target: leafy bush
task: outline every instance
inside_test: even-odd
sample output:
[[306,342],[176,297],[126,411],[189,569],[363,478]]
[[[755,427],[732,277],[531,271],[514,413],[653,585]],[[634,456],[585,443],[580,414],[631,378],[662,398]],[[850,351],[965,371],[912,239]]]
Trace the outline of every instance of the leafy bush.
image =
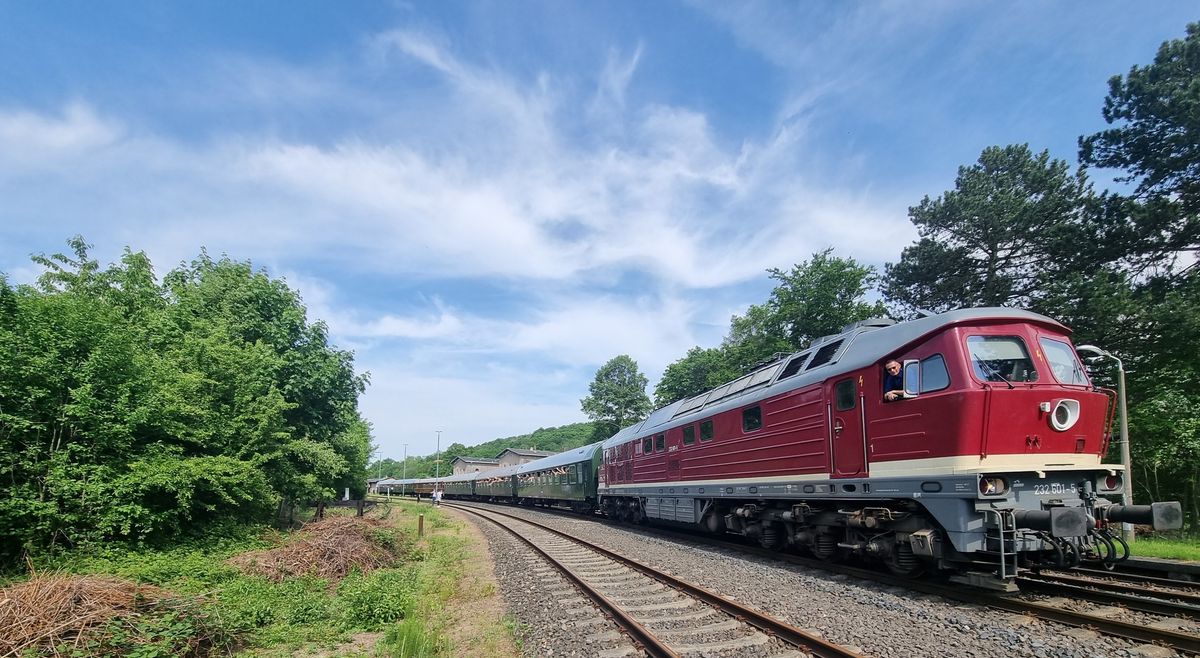
[[417,603],[421,582],[418,571],[414,568],[379,570],[364,576],[356,572],[343,580],[338,588],[338,604],[341,610],[341,624],[346,630],[361,631],[378,630],[388,623],[411,616]]

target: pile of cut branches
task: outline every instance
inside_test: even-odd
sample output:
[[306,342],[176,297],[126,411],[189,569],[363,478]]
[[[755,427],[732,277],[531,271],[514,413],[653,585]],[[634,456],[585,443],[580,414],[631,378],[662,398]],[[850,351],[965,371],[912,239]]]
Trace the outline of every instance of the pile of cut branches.
[[[179,598],[163,589],[109,576],[84,576],[55,573],[34,573],[29,580],[0,590],[0,656],[124,655],[137,646],[154,644],[174,655],[187,656],[205,655],[221,638],[221,634],[209,625],[197,602]],[[174,623],[170,636],[158,631]]]
[[275,582],[294,576],[313,575],[333,582],[341,579],[354,570],[364,573],[392,565],[402,555],[394,530],[381,521],[367,518],[333,516],[309,524],[296,533],[295,537],[282,547],[244,553],[231,559],[230,563],[248,574],[262,575]]

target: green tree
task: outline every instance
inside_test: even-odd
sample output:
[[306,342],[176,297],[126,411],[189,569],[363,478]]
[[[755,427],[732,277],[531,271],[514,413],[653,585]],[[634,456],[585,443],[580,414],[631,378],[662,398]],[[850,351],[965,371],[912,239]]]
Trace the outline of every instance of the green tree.
[[887,264],[882,289],[887,300],[909,309],[923,308],[936,311],[975,306],[1030,306],[1062,266],[1063,257],[1077,262],[1081,236],[1089,221],[1090,189],[1082,172],[1072,173],[1066,161],[1051,159],[1047,151],[1034,155],[1026,144],[985,148],[976,164],[959,168],[955,189],[934,200],[927,196],[908,212],[920,235],[919,241],[903,250],[899,262]]
[[620,355],[605,363],[597,372],[594,380],[589,386],[589,395],[581,400],[581,408],[595,423],[594,437],[606,438],[626,427],[644,419],[651,409],[650,399],[645,390],[649,380],[638,370],[637,363],[627,355]]
[[741,373],[733,368],[726,352],[718,348],[703,349],[697,346],[690,349],[682,359],[668,365],[655,388],[655,405],[659,407],[665,406],[675,401],[693,396],[736,378]]
[[[1103,117],[1113,127],[1080,139],[1080,161],[1085,165],[1125,170],[1128,174],[1121,180],[1137,183],[1136,196],[1143,198],[1173,198],[1180,204],[1183,214],[1194,216],[1200,209],[1200,22],[1186,26],[1186,39],[1163,42],[1152,64],[1144,67],[1133,66],[1126,76],[1115,75],[1109,81],[1109,93],[1104,102]],[[1193,222],[1165,235],[1165,249],[1195,248],[1198,229]]]
[[[1094,341],[1124,358],[1128,370],[1131,438],[1137,497],[1143,500],[1177,499],[1183,501],[1194,525],[1200,517],[1200,381],[1196,345],[1200,343],[1200,274],[1195,266],[1195,253],[1200,246],[1200,77],[1200,22],[1187,25],[1185,39],[1163,42],[1151,64],[1132,67],[1126,76],[1112,76],[1102,112],[1110,128],[1079,139],[1081,164],[1124,171],[1119,181],[1136,184],[1131,194],[1106,193],[1098,230],[1090,242],[1109,245],[1101,266],[1124,278],[1126,289],[1105,299],[1103,305],[1121,312],[1097,314],[1079,323],[1083,334],[1102,334]],[[1081,289],[1079,298],[1096,299],[1095,290]]]
[[875,282],[875,268],[858,263],[855,259],[832,256],[832,248],[814,254],[810,260],[794,265],[790,271],[775,269],[768,270],[772,279],[778,282],[765,304],[750,306],[745,315],[732,317],[730,332],[723,344],[722,348],[735,375],[746,372],[762,360],[771,358],[775,353],[799,351],[816,338],[840,332],[846,325],[874,316],[886,315],[886,310],[882,303],[866,301],[865,296]]
[[307,322],[300,298],[283,283],[238,262],[201,258],[168,274],[159,285],[146,255],[126,249],[119,263],[103,268],[88,255],[89,244],[77,236],[68,242],[72,253],[34,257],[45,269],[36,286],[11,286],[0,276],[0,448],[7,459],[0,461],[0,560],[13,558],[22,549],[111,538],[164,542],[226,522],[264,522],[276,501],[318,499],[346,486],[362,491],[370,442],[370,427],[358,416],[357,399],[367,380],[354,374],[351,355],[328,345],[323,324]]

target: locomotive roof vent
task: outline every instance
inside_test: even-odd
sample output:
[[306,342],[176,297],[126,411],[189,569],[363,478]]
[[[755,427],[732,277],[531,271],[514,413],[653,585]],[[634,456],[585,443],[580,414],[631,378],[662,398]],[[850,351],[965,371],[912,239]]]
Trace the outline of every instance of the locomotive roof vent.
[[867,318],[866,319],[846,325],[841,331],[841,333],[846,333],[858,328],[863,328],[872,329],[885,327],[894,325],[897,321],[885,317]]
[[806,349],[821,345],[835,339],[840,337],[842,334],[832,334],[820,337],[812,341],[806,348]]

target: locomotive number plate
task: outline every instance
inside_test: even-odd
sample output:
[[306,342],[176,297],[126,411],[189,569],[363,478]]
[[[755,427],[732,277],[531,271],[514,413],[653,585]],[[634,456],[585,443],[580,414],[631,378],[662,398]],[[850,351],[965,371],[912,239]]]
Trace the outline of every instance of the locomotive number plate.
[[1034,495],[1073,495],[1077,494],[1077,490],[1075,486],[1070,484],[1055,483],[1034,485]]

